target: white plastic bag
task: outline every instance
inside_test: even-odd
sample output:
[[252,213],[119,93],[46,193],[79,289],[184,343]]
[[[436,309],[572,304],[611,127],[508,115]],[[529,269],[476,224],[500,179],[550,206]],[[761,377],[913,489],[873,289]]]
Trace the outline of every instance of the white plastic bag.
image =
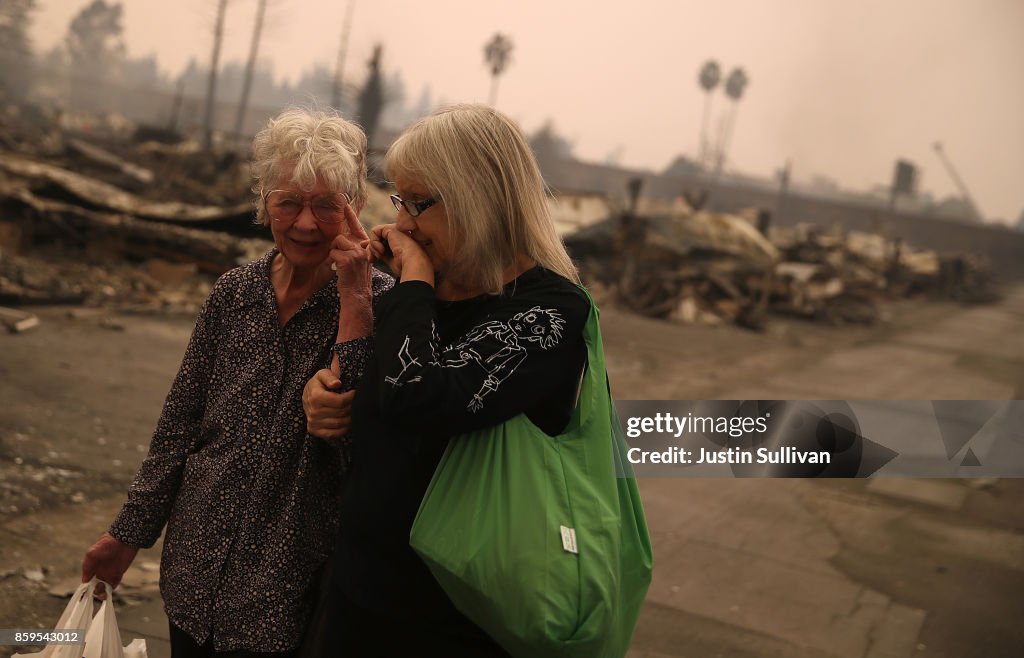
[[[81,584],[75,591],[55,626],[54,631],[75,630],[84,630],[89,628],[93,612],[93,601],[92,592],[98,581],[94,578],[91,582]],[[81,658],[82,644],[49,644],[42,651],[31,653],[19,653],[13,654],[13,658],[25,657],[46,658]]]
[[84,651],[81,658],[147,658],[147,649],[144,639],[135,639],[126,647],[120,646],[121,638],[114,610],[112,590],[107,583],[100,581],[105,588],[106,596],[86,633]]

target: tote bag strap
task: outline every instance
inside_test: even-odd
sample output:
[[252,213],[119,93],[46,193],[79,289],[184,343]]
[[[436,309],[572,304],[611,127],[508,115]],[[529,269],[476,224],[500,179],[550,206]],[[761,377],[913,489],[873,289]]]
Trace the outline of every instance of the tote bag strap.
[[583,335],[587,349],[587,358],[582,379],[580,394],[572,416],[561,436],[577,432],[588,424],[595,410],[605,408],[610,398],[599,318],[599,311],[590,294],[583,286],[578,286],[588,299],[590,309],[587,320],[584,326]]

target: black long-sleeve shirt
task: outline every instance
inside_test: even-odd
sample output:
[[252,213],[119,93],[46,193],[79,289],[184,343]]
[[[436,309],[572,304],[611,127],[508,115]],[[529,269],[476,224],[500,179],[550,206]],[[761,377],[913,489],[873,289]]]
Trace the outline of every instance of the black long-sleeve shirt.
[[374,353],[357,388],[353,413],[353,465],[343,498],[339,536],[334,559],[334,583],[347,599],[398,624],[405,618],[456,626],[466,624],[409,544],[409,533],[422,497],[451,436],[494,425],[525,412],[536,425],[553,436],[563,429],[571,415],[586,354],[582,333],[591,305],[585,295],[573,282],[537,266],[506,286],[504,294],[454,302],[436,301],[433,288],[422,281],[401,283],[379,300],[375,321]]

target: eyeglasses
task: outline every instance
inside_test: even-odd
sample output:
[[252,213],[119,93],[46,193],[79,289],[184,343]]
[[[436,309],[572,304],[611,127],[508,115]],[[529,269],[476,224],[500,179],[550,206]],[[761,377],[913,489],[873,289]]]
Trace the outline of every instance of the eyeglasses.
[[322,193],[307,199],[302,195],[295,192],[284,190],[273,190],[264,194],[263,199],[267,213],[274,220],[280,222],[292,222],[296,220],[306,206],[309,206],[315,219],[323,224],[338,224],[344,220],[344,206],[351,203],[351,198],[347,193],[334,192]]
[[419,216],[420,214],[440,201],[440,199],[432,198],[420,201],[403,200],[399,195],[395,194],[389,196],[396,210],[405,209],[409,216],[414,218]]

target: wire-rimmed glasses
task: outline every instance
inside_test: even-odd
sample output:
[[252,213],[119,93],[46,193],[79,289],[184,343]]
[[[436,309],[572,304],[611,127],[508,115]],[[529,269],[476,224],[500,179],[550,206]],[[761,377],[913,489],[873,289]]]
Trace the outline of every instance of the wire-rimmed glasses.
[[320,194],[307,198],[297,192],[286,190],[272,190],[265,193],[263,197],[264,205],[269,216],[275,221],[285,223],[294,222],[308,204],[315,219],[323,224],[340,224],[344,219],[344,207],[351,203],[351,198],[348,194],[340,192],[329,192]]

